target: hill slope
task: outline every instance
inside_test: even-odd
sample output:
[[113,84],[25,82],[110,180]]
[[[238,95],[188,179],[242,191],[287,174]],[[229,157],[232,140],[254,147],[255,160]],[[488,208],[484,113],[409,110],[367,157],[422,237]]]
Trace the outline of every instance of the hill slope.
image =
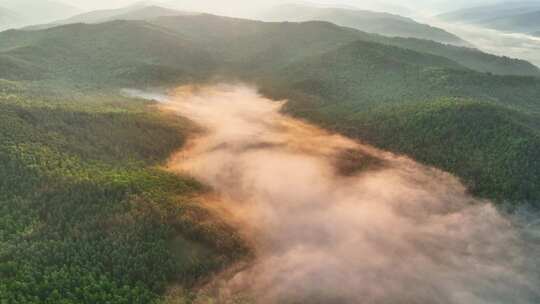
[[[453,48],[421,40],[384,38],[324,22],[290,23],[268,23],[203,15],[159,18],[151,21],[117,21],[100,24],[76,24],[35,31],[12,30],[0,33],[0,223],[0,302],[59,303],[160,303],[167,288],[197,286],[215,272],[248,255],[246,246],[234,231],[193,198],[205,189],[189,177],[169,175],[158,168],[170,153],[182,145],[192,127],[186,121],[157,112],[151,104],[118,95],[119,90],[127,86],[169,86],[226,79],[246,81],[260,87],[264,94],[289,101],[286,112],[396,152],[405,154],[458,175],[475,194],[514,204],[531,203],[540,206],[540,77],[500,76],[475,71],[450,58],[462,54],[470,61],[506,60],[480,53],[460,53],[469,49]],[[189,303],[193,298],[188,294],[175,301]]]
[[[356,40],[362,40],[397,46],[448,58],[462,66],[485,72],[497,74],[528,75],[540,75],[540,69],[525,61],[491,55],[472,49],[447,45],[429,41],[409,38],[392,38],[369,34],[355,30],[341,27],[326,22],[286,23],[270,23],[206,15],[185,15],[181,16],[161,17],[147,20],[144,26],[142,22],[135,27],[145,27],[147,31],[156,30],[158,36],[169,35],[168,41],[172,42],[178,35],[190,41],[188,43],[202,50],[202,55],[208,52],[220,51],[216,56],[229,56],[229,60],[238,60],[238,52],[252,58],[242,59],[246,65],[262,61],[280,60],[285,63],[296,60],[295,56],[304,56],[314,53],[319,53]],[[59,37],[63,36],[64,28],[59,28],[37,34],[22,32],[12,32],[2,35],[0,42],[0,51],[8,45],[11,49],[9,55],[16,58],[22,49],[15,50],[14,47],[30,46],[34,40],[41,40],[40,36],[58,32]],[[147,15],[147,8],[133,12],[140,14]],[[106,26],[96,25],[96,29],[106,30]],[[144,46],[143,48],[153,48],[157,50],[157,46]],[[170,68],[183,69],[175,64]],[[86,39],[82,37],[74,40],[80,41]],[[274,49],[270,51],[271,43]],[[166,56],[175,56],[171,53]],[[96,53],[93,57],[100,55]]]
[[485,53],[477,49],[466,48],[440,44],[432,41],[408,38],[395,38],[390,40],[378,41],[382,43],[410,49],[420,52],[446,57],[474,70],[482,72],[486,72],[501,75],[516,75],[539,76],[540,69],[536,66],[527,61],[518,59],[511,58],[504,56],[497,56]]
[[538,180],[540,176],[540,126],[537,122],[540,117],[540,79],[492,76],[471,71],[453,69],[436,58],[431,58],[419,53],[362,42],[356,42],[339,49],[295,64],[283,70],[284,79],[276,82],[269,81],[267,93],[278,98],[289,98],[288,111],[354,137],[371,142],[381,147],[410,155],[421,161],[444,169],[459,175],[474,193],[494,199],[539,202],[540,196]]
[[159,112],[148,103],[103,93],[88,95],[60,88],[61,97],[23,83],[0,80],[0,245],[0,302],[13,303],[56,303],[151,303],[157,300],[169,284],[188,286],[224,267],[245,249],[231,229],[195,201],[192,196],[203,191],[202,186],[188,177],[171,175],[157,168],[171,153],[182,145],[190,128],[188,122]]
[[[538,143],[540,103],[540,79],[535,77],[501,76],[477,72],[466,67],[451,56],[439,56],[438,52],[454,54],[465,50],[469,60],[492,58],[507,60],[470,50],[411,39],[381,37],[323,22],[291,23],[268,23],[206,15],[156,18],[151,21],[118,21],[94,25],[68,25],[41,31],[10,31],[0,34],[0,62],[10,69],[0,70],[0,77],[11,79],[16,76],[50,85],[61,85],[92,90],[107,88],[113,90],[120,87],[161,85],[208,81],[215,78],[244,80],[256,84],[273,97],[290,99],[289,111],[353,136],[357,136],[394,151],[406,153],[425,162],[445,169],[462,177],[474,192],[492,198],[519,201],[538,201]],[[474,119],[500,133],[469,132],[465,141],[442,156],[437,154],[446,147],[443,134],[456,134],[451,130],[466,130]],[[422,107],[441,109],[425,115],[442,115],[434,121],[419,118],[415,113],[422,113]],[[470,120],[458,120],[459,113],[466,112],[470,104],[476,110]],[[388,134],[384,129],[406,138],[393,144],[385,140]],[[403,114],[401,129],[393,129],[394,112]],[[495,143],[499,143],[506,148],[494,151]],[[373,122],[372,116],[382,118]],[[45,64],[42,58],[50,58]]]
[[262,15],[263,20],[272,21],[290,21],[299,22],[315,20],[331,22],[341,26],[351,27],[362,31],[389,36],[412,38],[426,39],[444,43],[464,46],[469,44],[456,36],[442,29],[419,23],[411,19],[392,14],[341,8],[333,8],[313,7],[305,5],[295,4],[289,4],[275,7]]
[[[340,45],[331,45],[339,42],[346,43],[358,40],[370,41],[400,47],[447,58],[463,66],[483,72],[488,72],[496,74],[525,75],[540,76],[540,69],[527,61],[491,55],[474,49],[441,44],[431,41],[409,38],[392,38],[375,35],[340,27],[324,22],[309,22],[297,24],[285,23],[267,23],[220,17],[209,15],[200,16],[168,17],[153,19],[152,23],[189,36],[196,41],[203,39],[206,46],[214,45],[214,47],[232,46],[232,54],[239,51],[244,52],[259,48],[258,42],[267,47],[271,43],[275,43],[277,47],[284,48],[293,41],[293,45],[304,43],[306,39],[312,39],[313,43],[312,48],[303,48],[306,52],[300,54],[304,55],[321,51],[320,45],[325,45],[332,48]],[[274,52],[266,54],[263,58],[283,56]],[[239,39],[245,40],[249,45],[243,45]],[[310,33],[307,37],[303,37],[304,32]],[[201,31],[200,35],[196,31]]]
[[[75,24],[39,31],[15,31],[5,32],[0,47],[0,52],[6,60],[19,61],[28,65],[27,71],[43,71],[41,79],[49,79],[81,82],[81,85],[112,84],[119,85],[123,83],[146,85],[153,83],[166,83],[172,79],[177,80],[184,76],[191,77],[207,73],[212,67],[213,61],[205,51],[194,47],[191,43],[179,34],[144,22],[124,21],[116,21],[111,23],[92,25]],[[9,70],[0,70],[0,77],[9,78],[22,73]],[[47,58],[46,62],[37,58]]]

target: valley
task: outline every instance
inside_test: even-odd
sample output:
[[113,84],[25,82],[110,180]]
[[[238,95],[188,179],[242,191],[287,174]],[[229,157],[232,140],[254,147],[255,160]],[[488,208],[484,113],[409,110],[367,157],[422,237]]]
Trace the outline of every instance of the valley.
[[[353,303],[532,304],[540,302],[539,236],[540,200],[540,67],[523,50],[534,53],[534,43],[523,42],[521,35],[534,39],[531,32],[488,37],[484,28],[470,37],[439,23],[346,6],[324,7],[306,3],[277,5],[249,19],[189,11],[192,7],[218,4],[133,2],[125,8],[103,3],[97,10],[83,11],[60,1],[6,0],[0,7],[0,303],[67,304],[196,304]],[[225,10],[248,11],[253,4],[238,8],[233,0]],[[490,40],[498,44],[492,49],[487,42],[477,49],[475,43]]]
[[190,119],[204,130],[170,160],[168,166],[170,171],[193,176],[211,187],[217,194],[206,199],[206,205],[220,214],[239,230],[253,248],[255,257],[238,271],[211,283],[200,291],[199,297],[214,297],[225,303],[244,301],[251,303],[306,303],[314,300],[329,303],[354,303],[368,299],[376,303],[393,303],[400,301],[427,303],[434,301],[445,303],[532,303],[540,299],[537,288],[536,245],[525,241],[525,233],[511,218],[499,212],[491,202],[472,198],[455,177],[438,170],[423,166],[405,157],[382,151],[279,113],[284,102],[271,101],[258,94],[255,89],[245,85],[216,84],[209,86],[184,86],[173,90],[169,98],[160,106]]

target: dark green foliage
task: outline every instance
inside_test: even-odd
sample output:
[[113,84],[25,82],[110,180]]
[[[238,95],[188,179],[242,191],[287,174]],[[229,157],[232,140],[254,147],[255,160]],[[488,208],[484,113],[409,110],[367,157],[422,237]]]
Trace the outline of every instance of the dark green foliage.
[[[154,85],[161,85],[180,80],[196,80],[199,75],[207,75],[209,70],[213,69],[213,59],[204,51],[194,47],[191,43],[177,33],[143,22],[116,21],[111,23],[94,25],[75,24],[41,31],[10,31],[2,33],[0,45],[0,54],[4,54],[4,60],[0,59],[0,64],[9,66],[10,62],[18,61],[25,63],[17,67],[21,70],[15,70],[18,79],[36,78],[43,79],[53,79],[57,82],[76,82],[91,86]],[[10,71],[2,71],[0,77],[12,79]],[[32,71],[41,72],[35,75]]]
[[[153,301],[173,282],[189,286],[245,254],[246,247],[230,227],[220,222],[191,198],[204,188],[191,179],[168,174],[157,167],[183,143],[187,122],[160,113],[144,102],[116,96],[119,89],[125,86],[143,87],[208,81],[215,75],[255,83],[269,96],[289,99],[288,112],[396,152],[403,153],[458,175],[475,194],[496,199],[537,204],[540,199],[540,138],[540,78],[520,76],[499,76],[483,72],[535,75],[538,71],[528,63],[429,42],[376,36],[322,22],[294,23],[266,23],[204,15],[160,18],[151,23],[138,21],[64,26],[41,31],[8,31],[0,34],[0,79],[0,99],[0,303],[147,303]],[[361,156],[348,154],[337,160],[337,169],[344,175],[366,168],[359,167]],[[369,166],[381,165],[371,160]]]
[[367,109],[355,108],[339,105],[317,108],[296,114],[313,119],[336,130],[372,143],[382,148],[412,156],[418,160],[456,174],[460,177],[474,194],[500,201],[508,201],[514,204],[526,202],[538,204],[540,184],[540,132],[531,126],[532,116],[488,103],[457,99],[440,99],[432,101],[403,104],[388,104]]
[[7,31],[0,34],[0,68],[0,77],[8,79],[53,80],[57,85],[98,86],[144,86],[174,84],[180,82],[201,81],[217,74],[236,75],[250,71],[252,77],[301,60],[307,57],[319,55],[355,41],[375,42],[413,50],[446,58],[456,63],[462,69],[470,68],[475,70],[497,74],[540,75],[540,70],[528,62],[485,54],[480,51],[416,39],[392,38],[369,34],[323,22],[289,23],[268,23],[207,15],[165,17],[144,21],[118,21],[93,25],[75,24],[37,31]]
[[[498,162],[477,156],[474,173],[461,166],[449,166],[444,157],[455,160],[488,152],[488,147],[459,146],[452,156],[434,156],[436,150],[404,149],[403,143],[390,146],[381,139],[386,136],[381,126],[379,137],[373,129],[369,134],[352,132],[364,123],[358,119],[350,120],[349,116],[368,117],[375,111],[386,109],[390,112],[413,103],[419,108],[444,98],[471,99],[490,106],[496,106],[501,116],[521,117],[503,121],[491,117],[496,112],[486,112],[479,120],[522,126],[508,129],[504,141],[522,137],[528,144],[533,143],[540,126],[538,118],[540,111],[540,79],[535,77],[499,75],[504,74],[538,75],[538,69],[527,62],[485,54],[476,50],[439,44],[431,41],[377,36],[323,22],[291,23],[268,23],[207,15],[156,18],[150,22],[132,21],[114,22],[95,25],[70,25],[39,31],[10,31],[0,34],[0,61],[15,72],[6,74],[9,79],[36,77],[41,80],[32,82],[32,88],[59,88],[76,92],[81,90],[93,92],[127,86],[167,85],[212,79],[241,80],[257,84],[264,93],[280,99],[290,99],[289,111],[351,135],[369,138],[371,142],[399,152],[405,153],[458,175],[477,193],[502,200],[513,199],[539,201],[533,189],[538,186],[537,169],[527,169],[515,161],[507,161],[495,171]],[[422,132],[415,133],[403,127],[394,131],[415,142],[414,133],[420,139],[425,137]],[[82,150],[95,154],[99,151],[110,151],[113,147],[104,146],[97,148],[86,147]],[[500,150],[501,158],[510,160],[517,156],[512,151]],[[442,138],[428,137],[432,139],[431,146],[447,147]],[[534,166],[534,153],[526,152],[523,161]],[[449,121],[461,128],[470,128],[465,120]],[[415,121],[415,111],[405,112],[403,119]],[[85,135],[92,141],[93,128],[85,127]],[[509,181],[503,189],[494,179]],[[443,120],[439,119],[434,129],[444,128]],[[155,155],[157,151],[147,151],[144,156]],[[121,121],[123,116],[115,114],[114,120]],[[491,172],[497,177],[483,178]],[[518,185],[525,177],[531,180]],[[128,158],[141,156],[127,153]],[[85,122],[85,115],[76,119]]]
[[539,203],[540,199],[540,166],[538,162],[540,150],[540,79],[531,77],[498,76],[455,68],[450,61],[407,50],[364,42],[356,42],[323,55],[312,57],[288,67],[281,73],[287,77],[281,80],[266,79],[263,92],[278,99],[289,98],[287,111],[353,137],[357,137],[389,150],[409,155],[424,163],[444,169],[462,178],[472,192],[481,196],[503,201]]
[[456,63],[444,58],[374,43],[358,41],[320,56],[315,56],[291,65],[281,72],[288,74],[284,82],[306,93],[324,97],[327,101],[344,103],[351,102],[365,104],[387,102],[405,102],[430,99],[445,96],[477,98],[537,111],[540,111],[540,104],[538,104],[540,79],[531,77],[505,76],[491,75],[463,69]]
[[70,101],[40,100],[30,99],[22,93],[23,85],[4,81],[0,83],[0,242],[0,303],[150,303],[173,281],[188,285],[244,255],[245,247],[230,228],[213,218],[211,214],[197,205],[190,197],[204,189],[197,183],[189,178],[175,176],[155,167],[183,144],[187,123],[175,117],[168,117],[148,107],[145,103],[121,98],[89,97],[94,102],[79,104]]

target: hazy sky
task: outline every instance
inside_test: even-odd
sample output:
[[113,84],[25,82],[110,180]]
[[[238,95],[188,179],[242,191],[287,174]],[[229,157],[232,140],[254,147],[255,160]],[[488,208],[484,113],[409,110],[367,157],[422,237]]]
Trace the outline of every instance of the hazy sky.
[[[331,4],[348,5],[363,8],[369,8],[383,10],[397,10],[406,8],[413,11],[435,13],[465,7],[501,2],[502,0],[382,0],[315,0],[305,2],[313,2]],[[248,9],[253,9],[258,6],[265,6],[287,2],[295,2],[295,0],[214,0],[157,0],[156,3],[161,3],[165,5],[177,6],[179,8],[185,7],[187,9],[198,7],[204,7],[212,11],[228,11],[235,10],[242,11]],[[66,3],[85,9],[106,8],[119,7],[138,2],[140,0],[56,0]],[[522,0],[506,0],[509,1],[524,1]]]

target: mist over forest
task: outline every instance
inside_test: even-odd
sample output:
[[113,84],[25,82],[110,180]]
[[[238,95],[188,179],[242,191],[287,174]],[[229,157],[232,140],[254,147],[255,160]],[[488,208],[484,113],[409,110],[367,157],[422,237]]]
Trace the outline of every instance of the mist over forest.
[[385,1],[191,0],[0,0],[0,303],[71,304],[97,303],[208,304],[347,303],[540,304],[540,21],[540,2],[529,0]]

